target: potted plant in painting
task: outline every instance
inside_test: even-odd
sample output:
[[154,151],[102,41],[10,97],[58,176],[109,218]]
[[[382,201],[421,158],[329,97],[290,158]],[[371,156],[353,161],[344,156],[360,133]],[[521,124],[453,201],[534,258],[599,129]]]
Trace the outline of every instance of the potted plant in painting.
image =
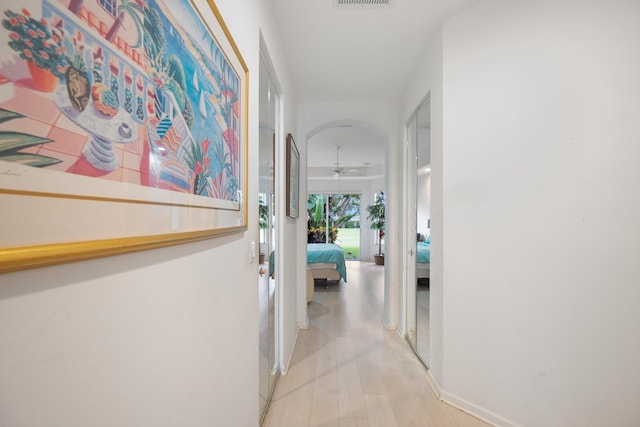
[[53,92],[58,84],[59,79],[64,77],[69,63],[61,37],[50,29],[48,24],[44,19],[40,20],[32,18],[28,10],[22,8],[22,13],[18,13],[8,10],[4,11],[6,18],[2,20],[3,27],[9,31],[9,47],[19,53],[20,57],[26,61],[28,69],[31,75],[33,84],[40,90],[46,92]]
[[370,228],[374,230],[378,230],[378,254],[374,256],[375,265],[384,265],[384,256],[382,253],[382,240],[384,236],[385,218],[385,201],[384,194],[382,192],[376,195],[375,202],[367,207],[368,214],[367,218],[370,222]]

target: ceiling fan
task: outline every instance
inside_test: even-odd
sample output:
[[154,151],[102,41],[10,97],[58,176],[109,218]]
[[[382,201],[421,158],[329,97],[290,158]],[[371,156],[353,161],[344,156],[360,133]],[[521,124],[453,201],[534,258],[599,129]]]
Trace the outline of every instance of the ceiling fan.
[[333,170],[334,174],[334,178],[336,178],[340,176],[344,169],[340,166],[339,158],[340,146],[336,146],[336,158],[335,167]]
[[352,169],[346,170],[340,165],[339,156],[341,146],[336,146],[336,159],[335,166],[333,169],[334,175],[333,173],[333,178],[340,178],[340,176],[355,176],[360,172],[356,169]]

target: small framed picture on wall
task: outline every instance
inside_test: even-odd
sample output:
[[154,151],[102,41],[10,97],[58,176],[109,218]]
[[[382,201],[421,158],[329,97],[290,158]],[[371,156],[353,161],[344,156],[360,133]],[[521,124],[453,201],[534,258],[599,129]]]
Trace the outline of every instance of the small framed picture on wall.
[[298,218],[299,214],[299,183],[300,161],[298,149],[291,134],[289,133],[286,140],[286,215],[293,218]]

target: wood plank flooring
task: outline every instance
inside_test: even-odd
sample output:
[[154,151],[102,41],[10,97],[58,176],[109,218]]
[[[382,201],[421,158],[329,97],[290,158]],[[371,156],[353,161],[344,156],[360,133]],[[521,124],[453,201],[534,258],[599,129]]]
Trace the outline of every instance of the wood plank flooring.
[[300,331],[289,372],[280,377],[262,427],[483,427],[487,424],[438,400],[426,381],[426,370],[413,353],[408,344],[393,331],[386,330],[381,323],[383,299],[383,267],[364,262],[351,261],[347,263],[349,284],[330,282],[328,288],[316,285],[314,300],[309,306],[310,329]]

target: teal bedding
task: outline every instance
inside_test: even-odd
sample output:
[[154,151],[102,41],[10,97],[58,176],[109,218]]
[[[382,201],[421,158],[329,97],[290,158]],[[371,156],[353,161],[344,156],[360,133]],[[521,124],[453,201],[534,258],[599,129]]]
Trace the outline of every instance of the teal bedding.
[[417,242],[417,262],[420,263],[430,263],[430,243],[421,242]]
[[346,267],[344,253],[341,247],[335,244],[307,244],[307,264],[316,263],[336,263],[336,269],[342,277],[342,281],[347,282]]

